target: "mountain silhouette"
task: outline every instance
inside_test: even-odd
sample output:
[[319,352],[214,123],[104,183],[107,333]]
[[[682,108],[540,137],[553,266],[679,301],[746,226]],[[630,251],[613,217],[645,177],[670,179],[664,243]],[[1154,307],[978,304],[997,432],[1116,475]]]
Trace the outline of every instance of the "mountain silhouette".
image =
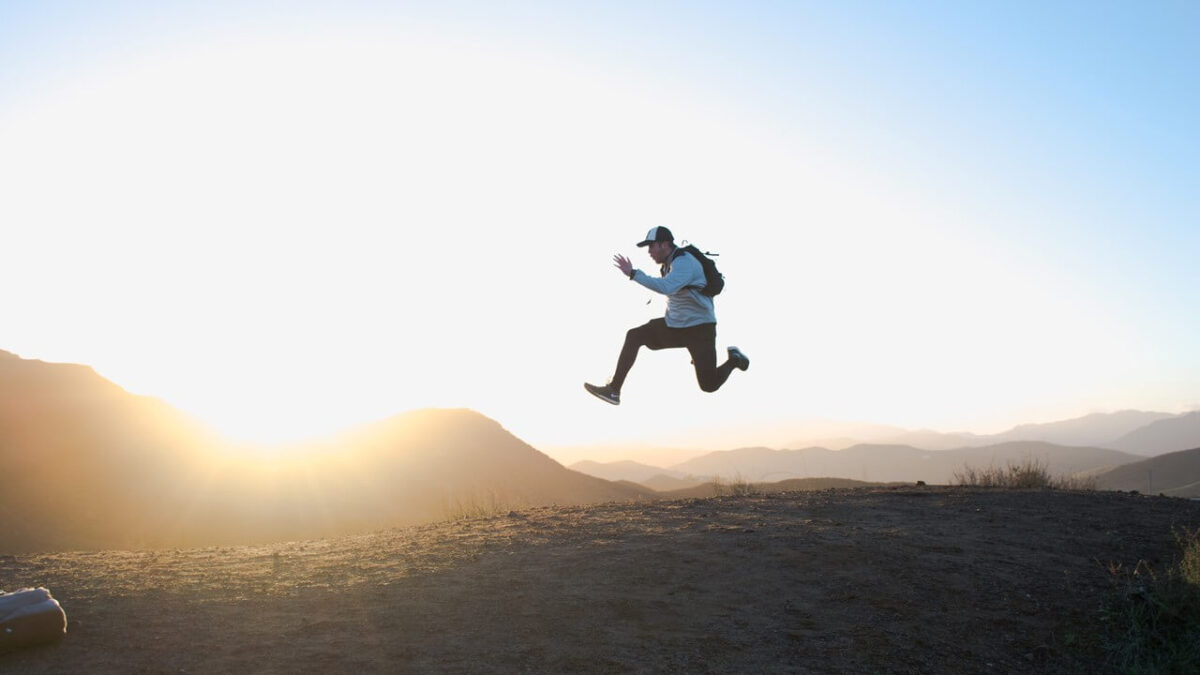
[[831,446],[820,446],[834,449],[843,449],[864,443],[876,445],[898,445],[914,447],[924,450],[950,450],[965,447],[990,444],[986,437],[973,434],[956,432],[948,433],[926,430],[918,430],[905,432],[875,439],[863,440],[852,443],[844,443],[838,448]]
[[947,450],[960,448],[989,446],[1016,441],[1035,441],[1064,446],[1099,447],[1137,452],[1136,448],[1116,446],[1113,442],[1135,430],[1158,421],[1175,417],[1168,413],[1132,410],[1110,413],[1095,413],[1076,418],[1046,423],[1035,423],[1018,425],[1006,431],[994,434],[948,433],[925,430],[904,432],[871,439],[870,443],[884,445],[907,445],[928,450]]
[[991,444],[1010,441],[1039,441],[1068,446],[1114,447],[1110,444],[1116,439],[1136,429],[1160,420],[1173,417],[1167,413],[1127,410],[1111,413],[1096,413],[1077,418],[1049,423],[1019,425],[1003,433],[981,437]]
[[1098,487],[1102,489],[1136,491],[1177,497],[1200,498],[1200,447],[1188,450],[1173,452],[1099,472],[1094,475]]
[[686,489],[704,482],[704,480],[684,473],[629,460],[609,462],[600,462],[585,460],[571,464],[569,468],[590,475],[612,481],[628,481],[651,489],[658,492],[665,492]]
[[47,550],[219,545],[344,535],[393,526],[535,505],[592,503],[641,498],[653,491],[572,472],[507,432],[496,422],[470,410],[424,410],[401,414],[321,441],[264,450],[236,446],[159,400],[130,394],[85,366],[25,360],[3,351],[0,355],[0,533],[0,553]]
[[1200,410],[1159,420],[1127,433],[1112,443],[1110,447],[1143,455],[1155,455],[1200,447]]
[[571,469],[590,475],[613,481],[624,480],[640,483],[662,476],[677,479],[685,479],[688,474],[629,460],[625,460],[603,463],[589,460],[585,460],[569,465]]
[[103,543],[136,539],[142,522],[172,496],[218,439],[215,433],[157,399],[132,395],[85,366],[22,359],[7,352],[0,352],[0,533],[0,549],[20,549],[36,543],[50,548],[99,546]]
[[[1041,441],[1058,445],[1096,447],[1126,450],[1112,445],[1115,440],[1143,426],[1176,416],[1169,413],[1131,410],[1109,413],[1095,413],[1076,418],[1045,423],[1022,424],[999,433],[979,434],[968,432],[945,432],[926,429],[911,430],[898,427],[827,420],[808,420],[789,424],[786,431],[765,432],[746,436],[758,439],[754,444],[776,448],[800,448],[819,447],[835,450],[842,450],[860,444],[887,445],[904,445],[926,450],[945,450],[993,445],[1013,441]],[[778,440],[766,440],[767,435]]]

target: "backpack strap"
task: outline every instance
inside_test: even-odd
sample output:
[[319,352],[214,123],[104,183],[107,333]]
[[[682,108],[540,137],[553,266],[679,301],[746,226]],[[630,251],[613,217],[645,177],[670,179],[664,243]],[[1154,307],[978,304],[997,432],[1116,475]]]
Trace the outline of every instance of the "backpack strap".
[[[691,255],[703,267],[703,262],[695,255],[688,250],[689,247],[677,246],[665,263],[660,268],[660,275],[665,277],[670,263],[682,255],[687,254]],[[704,289],[704,285],[690,285],[685,288],[700,290]],[[706,281],[707,284],[707,276]]]
[[678,257],[685,252],[684,247],[677,246],[667,260],[660,267],[660,276],[664,277],[667,275],[670,264]]

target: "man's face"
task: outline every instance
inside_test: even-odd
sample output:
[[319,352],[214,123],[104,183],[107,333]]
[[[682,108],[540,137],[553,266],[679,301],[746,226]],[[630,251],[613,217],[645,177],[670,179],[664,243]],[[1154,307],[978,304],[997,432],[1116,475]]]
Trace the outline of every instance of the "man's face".
[[673,242],[654,242],[648,245],[649,254],[655,262],[661,265],[666,261],[673,248]]

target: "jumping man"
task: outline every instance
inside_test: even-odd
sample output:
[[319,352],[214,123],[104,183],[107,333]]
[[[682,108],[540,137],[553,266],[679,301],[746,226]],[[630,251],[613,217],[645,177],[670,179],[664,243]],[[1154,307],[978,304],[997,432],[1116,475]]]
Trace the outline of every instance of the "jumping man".
[[614,405],[619,405],[621,389],[642,345],[654,350],[673,348],[687,348],[691,356],[699,386],[704,392],[715,392],[724,384],[734,368],[744,371],[749,368],[749,359],[736,347],[727,347],[728,358],[721,366],[716,366],[716,321],[713,299],[700,292],[707,282],[701,263],[692,255],[675,246],[672,233],[665,227],[653,227],[637,247],[647,247],[651,258],[660,265],[660,277],[656,278],[634,268],[630,260],[619,254],[614,256],[614,266],[630,279],[653,291],[668,296],[665,316],[628,330],[612,377],[605,386],[584,383],[585,389],[596,397]]

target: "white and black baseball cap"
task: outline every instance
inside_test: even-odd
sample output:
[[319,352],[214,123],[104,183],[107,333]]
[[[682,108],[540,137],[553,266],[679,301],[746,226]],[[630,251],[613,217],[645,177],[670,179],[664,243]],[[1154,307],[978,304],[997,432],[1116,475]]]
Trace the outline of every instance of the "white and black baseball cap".
[[668,228],[659,226],[651,228],[648,232],[644,241],[637,244],[638,247],[643,247],[656,242],[674,242],[674,236]]

